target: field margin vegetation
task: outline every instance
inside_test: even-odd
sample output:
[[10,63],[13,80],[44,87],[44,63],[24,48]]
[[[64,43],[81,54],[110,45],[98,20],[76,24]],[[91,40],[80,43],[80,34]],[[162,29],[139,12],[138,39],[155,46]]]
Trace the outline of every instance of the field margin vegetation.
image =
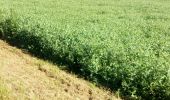
[[[96,40],[91,40],[90,35],[88,38],[90,39],[85,40],[86,34],[84,33],[76,34],[78,33],[68,33],[62,29],[58,29],[53,26],[53,31],[44,26],[36,23],[28,23],[32,20],[28,18],[21,19],[17,19],[20,18],[12,12],[9,17],[2,20],[0,24],[0,36],[1,38],[18,47],[24,49],[41,58],[46,59],[58,64],[67,65],[68,69],[83,76],[87,79],[92,81],[98,84],[101,84],[115,91],[118,91],[122,97],[128,98],[141,99],[170,99],[170,65],[169,52],[168,38],[163,39],[169,35],[165,34],[160,35],[159,34],[154,34],[156,28],[144,27],[144,33],[131,35],[127,34],[122,35],[119,39],[115,39],[113,43],[118,43],[113,45],[104,42],[97,42],[106,39],[105,37],[97,36]],[[140,35],[144,39],[134,40],[139,38]],[[92,35],[93,39],[96,37]],[[92,41],[96,42],[94,45]],[[153,30],[153,35],[148,32],[152,33]]]

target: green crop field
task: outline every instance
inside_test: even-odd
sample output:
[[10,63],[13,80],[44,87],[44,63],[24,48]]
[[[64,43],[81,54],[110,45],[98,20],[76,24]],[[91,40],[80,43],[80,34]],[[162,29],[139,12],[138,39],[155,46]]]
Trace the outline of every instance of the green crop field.
[[0,27],[0,37],[19,47],[27,50],[33,54],[58,64],[62,64],[67,65],[69,69],[98,84],[103,85],[119,93],[122,97],[140,99],[170,99],[170,0],[0,0],[0,16],[1,20]]

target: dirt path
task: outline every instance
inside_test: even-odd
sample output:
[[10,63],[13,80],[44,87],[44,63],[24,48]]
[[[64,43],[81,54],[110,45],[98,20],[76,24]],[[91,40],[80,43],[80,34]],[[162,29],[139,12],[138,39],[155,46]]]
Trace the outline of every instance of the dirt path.
[[62,100],[94,100],[92,99],[99,100],[104,100],[111,99],[115,100],[116,98],[110,92],[103,89],[96,88],[94,85],[90,84],[90,83],[78,78],[74,75],[69,74],[61,70],[60,70],[53,65],[49,63],[36,59],[36,58],[24,53],[20,50],[10,46],[6,43],[0,40],[0,71],[1,69],[0,77],[3,78],[8,89],[11,93],[13,100],[21,100],[25,99],[32,100],[57,100],[55,99]]

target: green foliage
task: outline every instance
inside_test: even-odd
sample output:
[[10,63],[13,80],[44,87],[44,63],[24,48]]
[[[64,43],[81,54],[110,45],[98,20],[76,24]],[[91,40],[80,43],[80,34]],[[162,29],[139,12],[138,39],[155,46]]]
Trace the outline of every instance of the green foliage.
[[[8,19],[4,20],[0,24],[1,33],[4,33],[3,38],[16,45],[21,48],[23,48],[36,55],[52,61],[58,63],[66,64],[71,69],[91,80],[97,83],[105,85],[113,90],[120,91],[121,95],[125,96],[125,98],[144,99],[170,99],[170,23],[170,15],[167,10],[170,6],[168,5],[169,1],[149,0],[150,1],[136,0],[133,2],[130,0],[109,0],[105,1],[101,0],[94,1],[88,0],[63,0],[56,2],[51,0],[39,2],[41,1],[32,2],[28,1],[21,5],[22,10],[19,10],[16,5],[22,3],[21,0],[12,2],[14,10],[17,16],[10,14],[6,14]],[[28,4],[32,8],[26,8]]]

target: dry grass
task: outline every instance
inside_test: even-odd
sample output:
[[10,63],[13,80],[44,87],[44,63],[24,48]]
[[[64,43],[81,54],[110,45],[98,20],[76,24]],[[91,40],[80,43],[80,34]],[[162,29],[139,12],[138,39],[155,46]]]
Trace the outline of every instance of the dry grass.
[[[16,100],[25,100],[23,99],[30,100],[80,100],[117,100],[117,98],[109,91],[104,89],[98,88],[92,84],[82,79],[78,78],[74,75],[68,73],[61,70],[56,66],[44,61],[38,59],[22,52],[22,51],[14,47],[12,47],[0,40],[0,71],[1,69],[0,77],[2,77],[6,86],[1,91],[1,83],[3,82],[0,82],[0,93],[7,93],[4,91],[9,90],[7,91],[13,91],[10,93],[12,98]],[[7,100],[3,97],[7,94],[2,94],[2,99],[3,99]]]
[[9,100],[10,98],[10,94],[5,85],[3,80],[0,78],[0,100]]

